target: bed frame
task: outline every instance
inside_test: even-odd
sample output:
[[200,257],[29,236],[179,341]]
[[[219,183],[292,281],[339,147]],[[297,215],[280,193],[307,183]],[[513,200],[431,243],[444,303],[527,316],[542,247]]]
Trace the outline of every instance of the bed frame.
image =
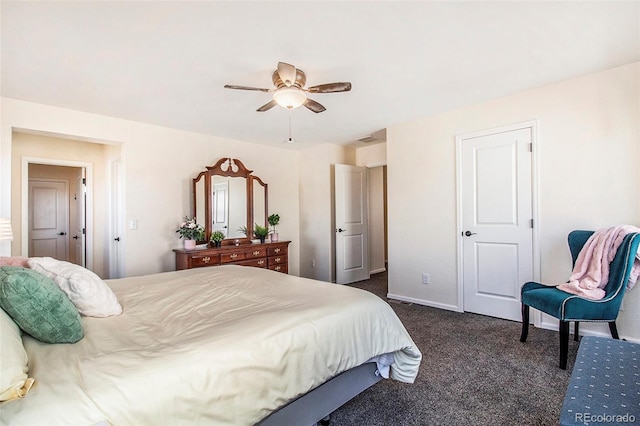
[[256,425],[263,426],[302,425],[311,426],[324,419],[323,424],[328,424],[327,418],[334,411],[357,395],[373,385],[382,379],[377,370],[376,362],[368,362],[338,375],[311,391],[274,412]]

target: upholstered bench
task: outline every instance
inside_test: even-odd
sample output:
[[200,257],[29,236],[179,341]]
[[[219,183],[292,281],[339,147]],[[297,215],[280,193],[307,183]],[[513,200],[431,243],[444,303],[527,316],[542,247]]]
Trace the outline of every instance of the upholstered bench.
[[585,336],[581,340],[572,374],[564,400],[560,421],[561,425],[603,425],[640,424],[640,344],[600,337]]

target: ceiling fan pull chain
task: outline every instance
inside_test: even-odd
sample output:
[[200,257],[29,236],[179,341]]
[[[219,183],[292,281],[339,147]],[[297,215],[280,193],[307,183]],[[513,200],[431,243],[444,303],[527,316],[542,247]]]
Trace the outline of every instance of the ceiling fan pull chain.
[[292,109],[289,109],[289,134],[288,143],[293,143],[292,132]]

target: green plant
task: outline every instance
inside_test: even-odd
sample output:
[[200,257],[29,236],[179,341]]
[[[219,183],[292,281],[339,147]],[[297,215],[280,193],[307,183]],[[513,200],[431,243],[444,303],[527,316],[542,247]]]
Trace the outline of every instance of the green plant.
[[195,218],[191,218],[185,215],[184,220],[176,231],[179,234],[180,238],[192,240],[203,240],[205,235],[203,226],[196,223]]
[[278,225],[280,220],[280,218],[279,214],[275,213],[273,214],[272,214],[267,218],[269,225],[271,225],[273,234],[274,233],[276,233],[276,225]]
[[248,236],[248,230],[246,226],[242,226],[237,229],[237,230],[242,233],[246,236]]
[[210,241],[215,242],[219,242],[225,239],[225,234],[222,232],[218,230],[216,231],[215,231],[211,234]]
[[254,230],[253,232],[255,237],[264,240],[269,233],[268,228],[269,227],[264,226],[264,227],[257,224],[254,224]]

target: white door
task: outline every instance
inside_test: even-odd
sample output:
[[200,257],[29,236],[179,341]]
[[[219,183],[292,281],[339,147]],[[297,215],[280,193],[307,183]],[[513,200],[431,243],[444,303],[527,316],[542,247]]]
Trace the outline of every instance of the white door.
[[465,311],[519,321],[521,317],[520,288],[525,282],[533,279],[532,157],[531,153],[532,127],[459,138],[458,143],[461,150],[461,231],[463,258],[463,302]]
[[[229,219],[228,221],[229,213],[229,184],[228,181],[225,182],[213,184],[212,204],[213,202],[212,216],[212,231],[220,231],[225,234],[225,238],[229,236],[228,231]],[[246,236],[250,238],[253,236]]]
[[30,257],[52,257],[59,260],[68,261],[68,229],[69,217],[68,186],[67,182],[29,179],[29,248],[28,252]]
[[[109,275],[110,279],[125,277],[124,250],[123,246],[125,237],[123,225],[124,205],[123,207],[124,187],[124,174],[122,162],[119,158],[111,162],[111,186],[110,199],[111,205],[110,232]],[[132,219],[129,228],[133,230],[137,230],[137,219]]]
[[366,168],[346,165],[335,164],[335,209],[336,239],[335,243],[336,263],[336,283],[343,284],[369,279],[368,230],[367,198],[367,177]]
[[85,213],[86,207],[86,190],[85,171],[83,167],[76,183],[76,190],[74,195],[74,199],[75,217],[76,215],[74,234],[72,238],[75,252],[75,263],[85,268],[86,264],[85,240],[86,226],[86,217]]

